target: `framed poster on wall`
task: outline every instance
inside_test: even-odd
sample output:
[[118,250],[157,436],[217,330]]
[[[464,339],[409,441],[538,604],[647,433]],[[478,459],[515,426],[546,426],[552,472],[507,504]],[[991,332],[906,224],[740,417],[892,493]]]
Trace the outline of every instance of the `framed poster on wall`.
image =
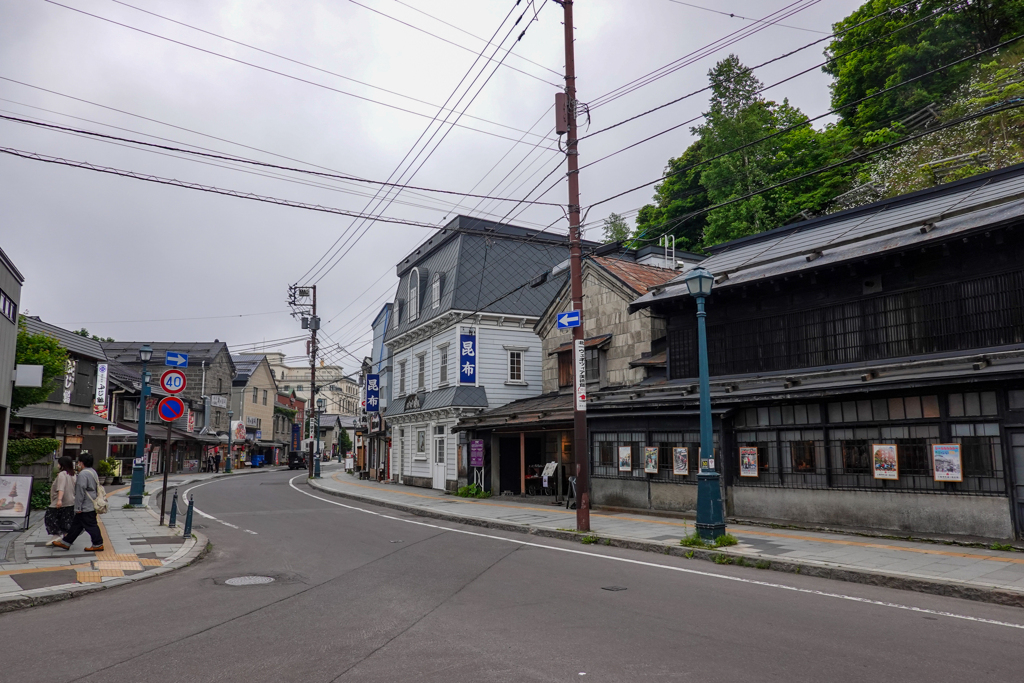
[[675,475],[688,476],[688,447],[675,447],[672,449],[673,455],[673,474]]
[[659,449],[658,447],[645,447],[644,452],[645,456],[644,467],[646,473],[657,473],[659,465],[658,461]]
[[2,475],[0,479],[0,531],[10,531],[28,528],[29,517],[31,509],[30,501],[32,497],[34,477],[25,475]]
[[963,474],[961,448],[960,444],[932,444],[933,481],[940,481],[963,482]]
[[759,476],[758,459],[758,447],[739,447],[740,469],[740,477],[752,477],[756,478]]
[[873,473],[874,479],[894,480],[898,480],[898,465],[897,446],[894,444],[872,444],[872,453]]
[[619,446],[618,451],[618,470],[621,471],[628,472],[632,470],[632,446]]

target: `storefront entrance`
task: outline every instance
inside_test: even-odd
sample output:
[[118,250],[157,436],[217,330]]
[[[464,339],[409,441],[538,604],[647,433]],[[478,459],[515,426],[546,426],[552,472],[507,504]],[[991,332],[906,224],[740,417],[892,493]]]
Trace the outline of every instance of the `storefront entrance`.
[[1011,454],[1014,478],[1012,501],[1015,509],[1017,524],[1017,534],[1019,538],[1024,538],[1024,430],[1008,430],[1011,448]]
[[441,490],[445,489],[446,477],[446,464],[445,451],[446,445],[445,430],[445,426],[436,426],[434,429],[434,446],[432,472],[432,488]]

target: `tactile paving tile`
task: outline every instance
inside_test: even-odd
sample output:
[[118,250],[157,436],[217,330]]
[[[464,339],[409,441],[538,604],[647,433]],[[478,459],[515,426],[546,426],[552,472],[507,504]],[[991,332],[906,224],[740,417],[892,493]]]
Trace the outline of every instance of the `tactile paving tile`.
[[122,577],[125,575],[121,569],[102,569],[97,572],[102,577]]
[[109,561],[105,560],[103,561],[97,561],[93,562],[94,568],[98,570],[141,570],[141,565],[139,561]]
[[91,571],[81,572],[77,572],[77,580],[81,583],[89,583],[93,582],[98,583],[102,581],[102,576],[100,572],[96,571]]
[[138,563],[143,566],[151,566],[155,567],[162,566],[163,562],[159,559],[145,558],[141,558]]

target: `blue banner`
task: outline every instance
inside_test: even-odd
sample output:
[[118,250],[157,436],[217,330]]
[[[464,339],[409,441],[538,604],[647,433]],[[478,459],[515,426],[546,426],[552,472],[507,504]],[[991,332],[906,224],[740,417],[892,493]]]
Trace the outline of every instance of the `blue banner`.
[[379,374],[367,374],[366,379],[365,395],[366,409],[367,413],[379,412],[379,394],[380,390],[379,379]]
[[459,384],[476,384],[477,361],[476,354],[477,347],[475,334],[460,334],[460,340],[458,361],[459,365]]
[[297,423],[292,423],[291,445],[290,450],[295,451],[301,450],[301,425]]

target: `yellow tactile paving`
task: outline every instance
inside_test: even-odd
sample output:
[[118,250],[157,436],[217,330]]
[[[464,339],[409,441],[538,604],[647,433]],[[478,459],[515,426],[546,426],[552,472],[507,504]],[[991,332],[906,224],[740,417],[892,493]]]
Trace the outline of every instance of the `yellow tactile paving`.
[[119,569],[102,569],[97,572],[101,577],[124,577],[124,572]]
[[137,571],[142,569],[141,563],[137,561],[97,561],[93,563],[95,569],[100,570],[132,570]]
[[144,566],[149,566],[156,567],[163,566],[163,562],[159,559],[149,558],[140,558],[138,563]]
[[[1024,564],[1024,558],[1001,556],[945,550],[934,548],[924,548],[900,546],[883,543],[815,537],[795,534],[744,529],[730,532],[738,537],[749,536],[763,536],[849,546],[901,551],[913,553],[965,558],[1017,564]],[[625,521],[636,521],[684,528],[691,526],[685,523],[658,519],[641,518],[618,515],[612,516],[592,512],[592,517],[601,517]],[[460,499],[459,503],[524,510],[530,510],[551,513],[551,509],[532,506],[503,504],[487,501]],[[438,496],[395,490],[394,493],[407,496],[436,500]],[[331,478],[348,486],[377,490],[377,487],[350,482],[344,482],[338,478],[340,474],[334,474]]]
[[47,572],[58,571],[73,569],[78,570],[91,568],[91,564],[87,563],[85,564],[68,565],[48,567],[38,567],[14,570],[0,571],[0,576],[8,576],[16,574]]
[[79,583],[98,583],[102,581],[102,573],[95,571],[79,571],[77,574],[77,579]]

